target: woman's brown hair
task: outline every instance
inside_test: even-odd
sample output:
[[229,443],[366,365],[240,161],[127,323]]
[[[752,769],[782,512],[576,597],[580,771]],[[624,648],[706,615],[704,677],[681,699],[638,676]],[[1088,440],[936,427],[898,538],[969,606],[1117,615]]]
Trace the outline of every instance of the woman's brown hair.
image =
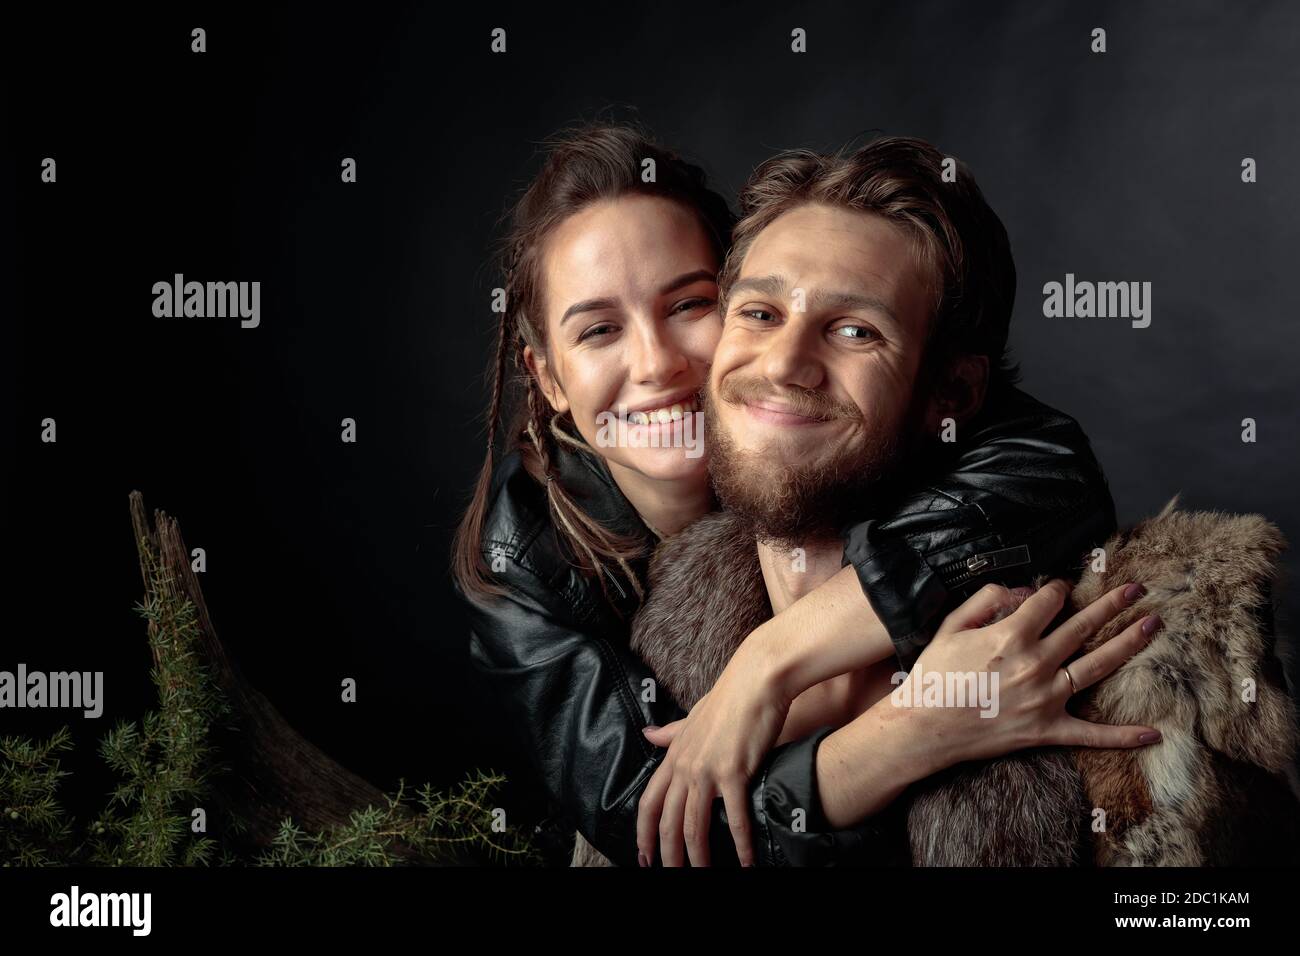
[[549,507],[557,532],[579,567],[603,581],[614,565],[640,597],[644,591],[628,563],[643,553],[644,542],[604,527],[582,510],[552,473],[552,456],[558,444],[594,455],[565,416],[555,414],[523,360],[526,345],[537,355],[547,354],[541,263],[544,241],[562,221],[593,203],[634,193],[671,199],[695,211],[723,261],[735,219],[723,198],[708,187],[704,171],[656,143],[648,133],[636,125],[601,123],[567,129],[543,143],[544,165],[513,206],[498,256],[506,304],[498,319],[496,355],[491,368],[492,390],[487,416],[487,450],[472,497],[454,540],[452,572],[465,595],[479,599],[503,592],[485,559],[482,532],[488,509],[498,431],[507,420],[509,446],[519,450],[528,474],[546,489]]

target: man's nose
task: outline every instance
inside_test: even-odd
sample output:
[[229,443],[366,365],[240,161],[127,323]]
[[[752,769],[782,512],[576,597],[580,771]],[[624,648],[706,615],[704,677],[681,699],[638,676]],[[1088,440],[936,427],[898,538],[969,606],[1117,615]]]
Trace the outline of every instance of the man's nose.
[[641,383],[665,383],[689,366],[689,360],[662,323],[651,318],[634,323],[630,340],[629,373],[631,380]]
[[773,334],[763,337],[763,350],[758,367],[773,385],[805,388],[818,388],[824,381],[824,367],[818,353],[818,343],[814,328],[799,322],[787,322]]

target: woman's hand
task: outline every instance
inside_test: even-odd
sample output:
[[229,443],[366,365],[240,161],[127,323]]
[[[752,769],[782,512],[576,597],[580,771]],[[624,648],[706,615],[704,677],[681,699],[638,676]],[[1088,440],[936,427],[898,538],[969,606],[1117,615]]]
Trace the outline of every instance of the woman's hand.
[[749,650],[743,642],[711,690],[697,701],[687,718],[645,733],[653,744],[670,749],[644,791],[639,804],[637,839],[644,866],[653,860],[657,841],[661,843],[664,866],[683,866],[683,841],[692,867],[709,865],[708,835],[714,798],[721,794],[741,865],[753,865],[749,781],[783,729],[791,704],[780,692],[762,654]]
[[[1129,584],[1111,590],[1049,634],[1039,637],[1060,611],[1071,590],[1069,583],[1056,579],[1027,598],[1009,617],[989,623],[1009,600],[1006,588],[987,586],[950,614],[890,702],[915,708],[919,728],[943,754],[945,765],[994,757],[1027,748],[1055,745],[1130,749],[1160,740],[1155,728],[1098,724],[1078,719],[1065,710],[1070,697],[1104,678],[1147,645],[1162,623],[1157,616],[1143,617],[1090,653],[1066,664],[1088,638],[1144,593],[1141,585]],[[923,706],[925,675],[936,673],[946,679],[951,674],[984,676],[993,691],[993,708],[968,702],[966,706]]]
[[[643,731],[650,742],[669,751],[642,794],[638,817],[638,846],[644,866],[654,859],[656,843],[662,843],[664,866],[683,866],[683,842],[692,866],[709,865],[708,836],[714,795],[722,795],[741,866],[753,864],[748,787],[766,754],[783,739],[797,739],[824,725],[843,726],[889,692],[894,664],[888,661],[831,678],[801,692],[791,703],[788,682],[781,682],[782,661],[772,654],[770,645],[754,636],[743,642],[710,692],[699,699],[686,718]],[[988,612],[1013,610],[1033,590],[1022,588],[1003,592],[1002,606],[989,605]]]
[[[826,824],[835,829],[848,828],[885,809],[911,784],[964,761],[993,758],[1022,749],[1051,745],[1130,749],[1159,741],[1159,732],[1147,727],[1096,724],[1074,718],[1065,708],[1069,697],[1106,677],[1146,645],[1161,624],[1156,616],[1143,617],[1083,657],[1069,661],[1087,639],[1143,594],[1140,584],[1116,587],[1040,639],[1062,607],[1071,589],[1065,581],[1053,581],[1026,599],[1011,615],[996,621],[999,609],[1014,602],[1012,592],[998,586],[986,586],[948,616],[902,685],[855,720],[824,738],[816,754],[818,791]],[[971,687],[971,677],[985,680],[986,700],[947,700],[948,688]]]

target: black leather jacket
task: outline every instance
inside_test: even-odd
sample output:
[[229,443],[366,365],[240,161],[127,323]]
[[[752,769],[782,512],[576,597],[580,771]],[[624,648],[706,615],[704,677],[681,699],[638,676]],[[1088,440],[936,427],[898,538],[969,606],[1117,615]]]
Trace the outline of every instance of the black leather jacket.
[[[472,661],[489,679],[522,736],[549,795],[589,842],[616,864],[635,866],[637,801],[666,751],[652,746],[640,731],[649,724],[665,725],[686,713],[660,689],[657,702],[642,700],[643,681],[654,676],[628,646],[630,616],[636,611],[635,593],[611,580],[608,600],[598,583],[573,569],[549,517],[545,491],[527,474],[516,451],[501,460],[494,477],[482,551],[509,595],[482,605],[469,601]],[[1087,550],[1102,543],[1115,527],[1114,503],[1088,440],[1076,422],[1012,387],[995,391],[947,454],[930,460],[901,487],[845,532],[847,563],[852,561],[869,600],[894,641],[900,663],[908,670],[947,612],[967,594],[987,582],[1026,583],[1036,574],[1077,574]],[[832,727],[773,749],[751,783],[756,857],[760,865],[830,865],[851,860],[882,835],[884,824],[870,819],[854,829],[834,831],[821,816],[815,773],[816,748]],[[597,457],[562,450],[554,458],[557,479],[597,519],[612,528],[653,538]],[[714,865],[736,864],[722,801],[716,800],[709,834]],[[796,806],[808,813],[799,832],[787,825]],[[634,568],[644,582],[644,564]]]

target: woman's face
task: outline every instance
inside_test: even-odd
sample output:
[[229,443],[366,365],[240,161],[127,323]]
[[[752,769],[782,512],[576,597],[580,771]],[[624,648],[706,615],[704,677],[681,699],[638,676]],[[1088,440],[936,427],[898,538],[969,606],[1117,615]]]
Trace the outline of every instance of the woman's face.
[[583,438],[617,470],[618,465],[653,480],[697,480],[707,471],[697,393],[703,387],[722,326],[717,310],[717,257],[700,220],[687,207],[663,198],[631,195],[591,205],[566,219],[549,235],[541,260],[547,354],[539,357],[527,349],[526,358],[556,412],[569,412]]

